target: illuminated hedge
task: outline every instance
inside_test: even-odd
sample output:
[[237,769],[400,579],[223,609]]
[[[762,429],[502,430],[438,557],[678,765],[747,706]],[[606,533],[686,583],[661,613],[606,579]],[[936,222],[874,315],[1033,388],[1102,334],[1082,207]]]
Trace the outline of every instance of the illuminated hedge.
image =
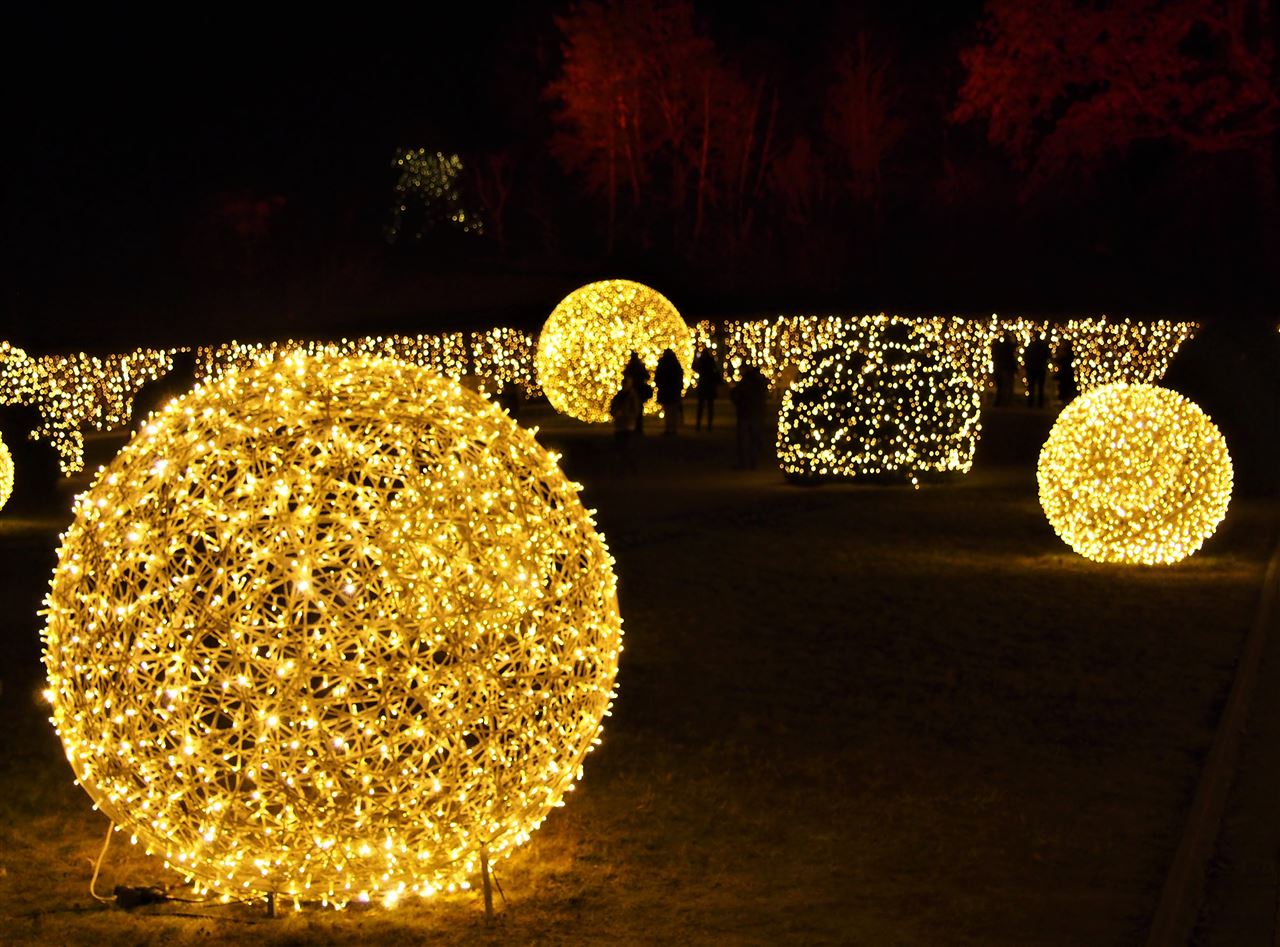
[[[563,299],[546,321],[540,334],[535,359],[538,381],[552,406],[558,411],[587,422],[609,421],[609,403],[620,388],[623,370],[632,351],[636,351],[652,375],[662,351],[671,347],[683,367],[686,381],[692,377],[693,335],[676,309],[663,295],[641,284],[625,280],[610,280],[584,285]],[[656,413],[659,409],[655,399],[647,401],[647,412]]]
[[842,345],[800,362],[798,375],[783,396],[778,429],[778,456],[783,470],[794,478],[904,475],[915,483],[921,473],[970,470],[980,429],[978,388],[962,369],[945,362],[940,346],[924,332],[912,331],[907,322],[881,317],[867,332],[845,334]]
[[179,871],[212,890],[265,892],[335,902],[466,887],[483,849],[496,859],[527,838],[576,780],[609,709],[622,638],[611,556],[554,458],[488,400],[415,365],[373,358],[315,358],[296,353],[195,389],[153,417],[78,500],[49,592],[45,656],[54,721],[77,779],[107,815]]
[[1227,511],[1232,488],[1233,468],[1222,433],[1197,405],[1173,391],[1145,384],[1109,384],[1079,397],[1063,408],[1040,454],[1037,472],[1040,502],[1051,525],[1064,541],[1083,556],[1101,562],[1164,564],[1176,562],[1194,553],[1215,530]]
[[0,510],[6,505],[12,494],[14,483],[14,466],[12,456],[5,442],[0,437]]

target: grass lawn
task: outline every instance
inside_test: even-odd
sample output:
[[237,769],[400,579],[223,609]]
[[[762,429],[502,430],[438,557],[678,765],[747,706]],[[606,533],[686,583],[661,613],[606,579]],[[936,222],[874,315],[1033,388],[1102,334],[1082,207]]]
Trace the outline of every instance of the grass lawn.
[[[1077,557],[1054,536],[1035,500],[1034,457],[1050,418],[1015,408],[988,418],[978,466],[969,476],[919,489],[861,485],[789,486],[775,469],[732,471],[732,431],[644,439],[636,476],[613,471],[610,434],[531,411],[545,441],[563,451],[616,555],[626,635],[618,703],[582,783],[526,847],[496,869],[507,899],[489,924],[476,894],[338,913],[312,908],[272,921],[258,908],[174,903],[127,912],[92,900],[88,880],[107,825],[76,786],[36,695],[42,686],[37,615],[65,518],[0,516],[4,569],[0,591],[0,940],[40,943],[613,943],[1134,944],[1145,934],[1256,600],[1277,525],[1275,504],[1237,499],[1219,533],[1192,560],[1166,568],[1101,566]],[[104,863],[99,888],[175,880],[118,835]]]

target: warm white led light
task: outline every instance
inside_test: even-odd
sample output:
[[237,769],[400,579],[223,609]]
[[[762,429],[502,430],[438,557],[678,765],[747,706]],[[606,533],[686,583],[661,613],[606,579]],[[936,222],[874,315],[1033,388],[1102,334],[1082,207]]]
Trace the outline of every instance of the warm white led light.
[[1037,471],[1040,502],[1051,525],[1064,541],[1083,556],[1097,561],[1156,564],[1174,563],[1194,553],[1215,530],[1227,512],[1234,474],[1225,439],[1207,415],[1194,403],[1175,392],[1147,384],[1111,384],[1082,395],[1063,408],[1040,454]]
[[[625,280],[609,280],[584,285],[563,299],[546,321],[540,334],[535,358],[538,381],[552,406],[559,412],[587,422],[608,422],[610,402],[621,386],[623,369],[634,350],[652,374],[664,349],[671,348],[680,361],[686,380],[692,377],[693,335],[676,309],[663,295],[645,285]],[[655,398],[646,403],[648,414],[659,411]]]
[[556,459],[489,401],[423,368],[389,359],[292,355],[195,388],[154,416],[78,500],[48,595],[45,658],[55,724],[77,779],[110,817],[179,871],[216,890],[269,892],[331,902],[465,886],[485,849],[495,859],[526,839],[579,777],[611,702],[622,636],[612,558]]
[[0,510],[6,505],[12,494],[14,483],[14,466],[12,456],[5,442],[0,437]]
[[914,483],[923,472],[969,471],[980,431],[978,387],[962,369],[948,363],[940,343],[905,321],[881,316],[858,331],[841,333],[841,344],[800,362],[798,374],[784,395],[779,417],[777,449],[784,472],[797,477],[844,477],[904,475]]

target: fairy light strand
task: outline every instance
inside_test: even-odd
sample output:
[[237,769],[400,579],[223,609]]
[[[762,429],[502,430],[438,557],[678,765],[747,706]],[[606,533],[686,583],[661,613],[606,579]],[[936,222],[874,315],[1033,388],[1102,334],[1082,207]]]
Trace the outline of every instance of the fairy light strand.
[[553,456],[488,400],[417,365],[369,357],[309,356],[295,352],[196,388],[154,414],[76,503],[76,518],[64,536],[46,604],[45,655],[52,719],[78,781],[115,824],[202,888],[229,896],[258,891],[337,904],[467,887],[482,848],[498,859],[526,840],[575,783],[611,705],[622,634],[611,555]]

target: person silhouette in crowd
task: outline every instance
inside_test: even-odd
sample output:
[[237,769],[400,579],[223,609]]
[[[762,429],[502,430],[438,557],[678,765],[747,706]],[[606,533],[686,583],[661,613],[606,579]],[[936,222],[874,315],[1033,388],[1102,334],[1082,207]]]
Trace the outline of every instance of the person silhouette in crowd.
[[636,467],[631,442],[636,426],[636,418],[641,412],[642,405],[636,392],[634,381],[624,373],[621,386],[610,402],[610,413],[614,427],[615,449],[619,473],[635,472]]
[[737,466],[742,469],[755,469],[764,451],[764,424],[767,404],[768,381],[755,366],[747,365],[742,368],[741,379],[731,392],[731,399],[736,409],[737,421]]
[[719,386],[723,380],[720,366],[713,352],[708,348],[704,348],[694,361],[692,367],[696,375],[695,387],[697,399],[695,430],[701,430],[703,414],[705,409],[708,431],[712,430],[715,402]]
[[1074,365],[1074,352],[1069,340],[1063,339],[1059,346],[1054,360],[1057,368],[1057,380],[1059,400],[1065,405],[1075,398],[1079,394]]
[[664,413],[664,435],[675,436],[682,420],[684,375],[683,368],[673,350],[667,347],[660,357],[654,373],[654,381],[656,388],[657,400]]
[[634,428],[635,433],[643,435],[644,404],[653,396],[653,390],[649,383],[650,373],[634,349],[624,369],[624,377],[631,380],[634,392],[640,403],[640,409],[637,414]]
[[1023,359],[1027,380],[1027,401],[1030,406],[1040,408],[1044,406],[1044,397],[1047,372],[1050,356],[1050,348],[1043,333],[1035,333],[1023,352]]
[[1017,352],[1011,333],[1006,332],[1001,336],[991,342],[991,358],[993,375],[996,387],[995,406],[1001,406],[1011,397],[1014,378],[1017,366]]

